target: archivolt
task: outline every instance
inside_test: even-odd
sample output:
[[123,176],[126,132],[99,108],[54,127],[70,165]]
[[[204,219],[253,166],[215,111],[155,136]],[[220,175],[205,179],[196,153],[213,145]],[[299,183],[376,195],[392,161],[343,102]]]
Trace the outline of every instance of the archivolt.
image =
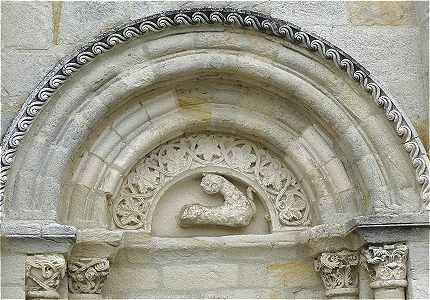
[[321,56],[332,61],[338,68],[344,70],[351,79],[360,83],[360,86],[370,94],[377,105],[383,108],[387,119],[394,122],[395,131],[403,140],[404,146],[416,171],[416,180],[422,185],[421,197],[428,209],[430,198],[429,160],[424,147],[411,123],[395,102],[370,76],[369,72],[348,55],[321,38],[303,31],[298,27],[287,22],[249,11],[239,11],[228,9],[202,9],[173,11],[148,17],[122,26],[101,36],[98,40],[81,49],[78,54],[58,65],[35,90],[31,93],[7,132],[2,143],[0,194],[0,209],[3,204],[3,194],[7,179],[8,171],[13,163],[18,146],[42,108],[50,98],[72,74],[101,54],[105,53],[117,45],[151,32],[156,32],[172,26],[186,26],[202,24],[218,24],[239,26],[282,38],[317,53]]

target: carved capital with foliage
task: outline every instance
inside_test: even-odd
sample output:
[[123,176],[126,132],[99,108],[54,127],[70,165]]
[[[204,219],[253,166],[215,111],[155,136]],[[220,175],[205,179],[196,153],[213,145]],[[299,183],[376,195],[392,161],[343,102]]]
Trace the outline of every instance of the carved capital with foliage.
[[334,252],[325,252],[320,254],[315,260],[315,270],[320,273],[321,279],[326,291],[326,296],[341,295],[353,295],[358,294],[358,273],[359,255],[357,251],[344,250]]
[[72,258],[68,264],[69,286],[69,291],[75,294],[100,294],[103,286],[106,279],[109,274],[109,260],[106,258]]
[[62,255],[52,254],[50,255],[34,255],[26,257],[25,269],[26,291],[27,298],[59,299],[59,295],[57,291],[61,279],[65,276],[66,264],[64,257]]
[[371,280],[370,286],[371,288],[392,287],[404,287],[408,285],[406,280],[408,249],[406,245],[398,243],[399,244],[383,245],[375,246],[374,244],[363,251],[365,266],[369,273],[369,276]]

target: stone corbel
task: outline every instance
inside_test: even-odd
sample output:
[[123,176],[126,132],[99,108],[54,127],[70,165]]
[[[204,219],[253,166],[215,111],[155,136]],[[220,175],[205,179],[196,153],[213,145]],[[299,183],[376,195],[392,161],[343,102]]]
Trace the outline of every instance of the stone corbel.
[[26,258],[25,271],[26,298],[29,299],[56,299],[60,298],[58,291],[59,286],[62,279],[65,275],[66,267],[66,263],[63,255],[55,254],[51,254],[47,255],[31,255]]
[[405,287],[407,287],[408,283],[406,279],[407,269],[408,248],[405,244],[399,243],[394,244],[376,245],[370,245],[362,251],[364,258],[364,266],[368,271],[370,279],[371,279],[370,286],[374,291],[375,299],[405,299]]

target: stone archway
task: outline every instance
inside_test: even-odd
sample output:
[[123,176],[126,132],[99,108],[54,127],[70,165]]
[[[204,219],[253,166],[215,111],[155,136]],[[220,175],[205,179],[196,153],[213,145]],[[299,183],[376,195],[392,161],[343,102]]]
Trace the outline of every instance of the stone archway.
[[[205,9],[166,13],[128,24],[108,33],[54,70],[52,75],[30,97],[4,138],[2,158],[2,182],[5,194],[6,233],[13,238],[21,228],[23,219],[35,228],[29,236],[55,236],[68,241],[78,235],[78,243],[66,249],[42,252],[68,253],[71,294],[100,293],[114,255],[120,260],[134,251],[159,253],[180,249],[214,250],[218,247],[224,251],[245,247],[269,247],[282,245],[299,253],[297,270],[289,275],[308,274],[312,289],[321,290],[310,265],[315,257],[327,297],[358,297],[358,249],[369,243],[387,243],[385,257],[397,257],[400,268],[405,269],[407,253],[403,244],[391,244],[408,241],[404,235],[397,240],[364,234],[360,228],[369,223],[376,226],[388,223],[386,214],[403,224],[406,213],[414,223],[421,222],[429,200],[428,158],[413,128],[392,99],[373,81],[366,70],[339,49],[293,25],[250,12]],[[185,147],[181,155],[169,160],[179,164],[184,157],[195,157],[188,161],[194,168],[211,167],[210,171],[237,178],[256,189],[270,217],[271,231],[266,235],[247,234],[240,236],[207,238],[206,245],[195,244],[193,239],[148,237],[158,200],[151,202],[149,209],[131,225],[117,216],[121,200],[121,190],[133,176],[138,186],[159,167],[157,179],[171,167],[161,162],[165,148],[178,143]],[[374,279],[375,295],[386,296],[394,289],[397,296],[403,296],[406,276],[404,271],[393,282]],[[75,273],[95,267],[96,279],[86,278],[81,281]],[[370,268],[384,268],[373,256],[377,255],[370,250],[366,253]],[[217,137],[231,142],[193,142],[191,137]],[[197,157],[195,148],[204,147],[216,158]],[[226,157],[232,153],[232,140],[240,157],[229,163]],[[165,280],[172,289],[180,290],[178,283],[167,274]],[[159,267],[187,276],[184,269],[163,265]],[[147,186],[142,189],[131,203],[141,206],[143,202],[135,202],[136,197],[146,197]],[[108,297],[116,286],[113,278],[107,282]],[[271,170],[264,175],[271,180],[260,177],[263,166]],[[295,187],[295,193],[287,195],[286,185]],[[117,280],[122,266],[113,264]],[[157,182],[170,190],[169,180]],[[46,261],[27,264],[35,269]],[[237,165],[240,160],[245,161],[246,168]],[[346,280],[336,285],[338,276]],[[359,293],[367,293],[369,289],[363,288]],[[33,249],[25,254],[41,252]],[[151,168],[144,164],[151,159]],[[262,156],[270,162],[261,163]],[[179,154],[180,146],[172,155]]]

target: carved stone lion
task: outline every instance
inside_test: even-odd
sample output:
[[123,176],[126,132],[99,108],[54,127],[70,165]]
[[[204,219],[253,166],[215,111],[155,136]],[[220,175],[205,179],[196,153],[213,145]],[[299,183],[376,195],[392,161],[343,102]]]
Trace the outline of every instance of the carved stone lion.
[[243,227],[249,225],[256,212],[256,208],[253,199],[253,189],[250,187],[247,188],[247,196],[243,193],[229,181],[220,175],[212,174],[203,174],[201,185],[202,189],[208,194],[212,194],[221,193],[224,197],[224,204],[220,206],[210,207],[198,204],[189,204],[182,207],[179,215],[178,222],[180,226],[185,227],[195,225],[218,225],[232,227]]

